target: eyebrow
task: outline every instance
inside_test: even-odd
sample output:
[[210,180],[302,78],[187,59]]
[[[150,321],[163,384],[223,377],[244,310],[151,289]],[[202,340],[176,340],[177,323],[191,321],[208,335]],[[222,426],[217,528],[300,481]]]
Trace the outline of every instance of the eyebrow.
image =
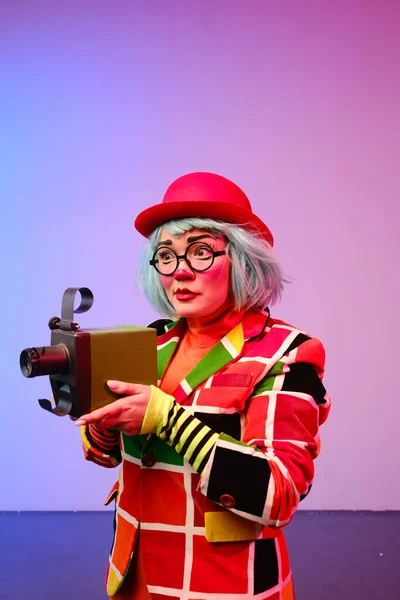
[[[187,242],[191,243],[205,238],[212,238],[214,237],[210,234],[203,234],[195,236],[191,236],[187,238]],[[157,244],[157,248],[160,246],[168,245],[168,246],[173,244],[173,240],[168,239],[167,240],[161,241]]]

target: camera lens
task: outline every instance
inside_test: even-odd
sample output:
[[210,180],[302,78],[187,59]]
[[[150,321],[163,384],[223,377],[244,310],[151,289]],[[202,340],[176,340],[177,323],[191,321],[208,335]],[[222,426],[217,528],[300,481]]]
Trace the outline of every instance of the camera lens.
[[20,368],[23,375],[28,378],[32,378],[38,376],[56,374],[66,374],[68,370],[68,352],[65,344],[57,344],[52,346],[36,347],[28,348],[23,350],[20,355]]

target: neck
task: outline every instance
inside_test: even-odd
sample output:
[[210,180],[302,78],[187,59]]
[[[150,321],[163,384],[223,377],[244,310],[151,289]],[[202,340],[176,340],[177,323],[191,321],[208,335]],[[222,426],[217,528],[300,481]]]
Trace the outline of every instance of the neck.
[[221,339],[243,319],[243,311],[237,312],[230,302],[225,302],[218,310],[211,314],[203,317],[199,317],[187,318],[188,330],[188,334],[198,346],[207,346]]

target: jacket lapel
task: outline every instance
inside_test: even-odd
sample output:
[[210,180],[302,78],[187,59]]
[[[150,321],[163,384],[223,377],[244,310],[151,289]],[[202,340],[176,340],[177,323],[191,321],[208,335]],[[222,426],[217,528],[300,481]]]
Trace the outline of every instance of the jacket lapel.
[[186,330],[187,326],[185,319],[179,319],[179,320],[169,325],[167,332],[158,338],[157,351],[158,373],[158,382],[159,384],[169,364],[176,349]]
[[[191,393],[203,382],[241,354],[245,341],[263,331],[268,315],[262,312],[249,314],[220,340],[197,364],[178,385],[173,394],[176,401],[182,404]],[[158,379],[161,380],[168,366],[179,343],[186,331],[187,325],[185,318],[170,325],[166,334],[159,338],[158,353]]]
[[174,397],[181,405],[186,399],[199,385],[234,359],[241,353],[244,343],[243,328],[242,323],[239,323],[218,342],[197,364],[186,376],[177,387],[173,394]]

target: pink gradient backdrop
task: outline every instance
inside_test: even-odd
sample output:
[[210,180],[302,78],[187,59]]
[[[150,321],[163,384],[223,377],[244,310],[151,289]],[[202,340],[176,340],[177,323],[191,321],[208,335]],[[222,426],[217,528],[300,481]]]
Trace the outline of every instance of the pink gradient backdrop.
[[37,407],[36,398],[49,396],[48,379],[25,380],[19,372],[18,357],[22,347],[49,343],[48,318],[59,312],[62,293],[67,286],[89,286],[96,298],[91,312],[80,317],[82,327],[121,323],[147,324],[156,316],[133,282],[142,239],[132,228],[133,217],[148,204],[159,201],[167,185],[177,176],[193,170],[212,170],[231,178],[246,190],[258,215],[267,222],[275,235],[277,257],[292,280],[274,314],[320,337],[327,349],[326,384],[334,401],[330,421],[321,429],[322,453],[316,464],[316,481],[312,492],[302,505],[303,509],[399,509],[398,453],[399,409],[396,351],[398,334],[399,106],[400,9],[397,1],[328,2],[216,1],[81,2],[62,5],[5,0],[0,6],[0,95],[2,243],[3,268],[1,304],[5,337],[1,346],[2,381],[1,510],[98,510],[117,474],[84,462],[77,432],[69,420],[52,418]]

